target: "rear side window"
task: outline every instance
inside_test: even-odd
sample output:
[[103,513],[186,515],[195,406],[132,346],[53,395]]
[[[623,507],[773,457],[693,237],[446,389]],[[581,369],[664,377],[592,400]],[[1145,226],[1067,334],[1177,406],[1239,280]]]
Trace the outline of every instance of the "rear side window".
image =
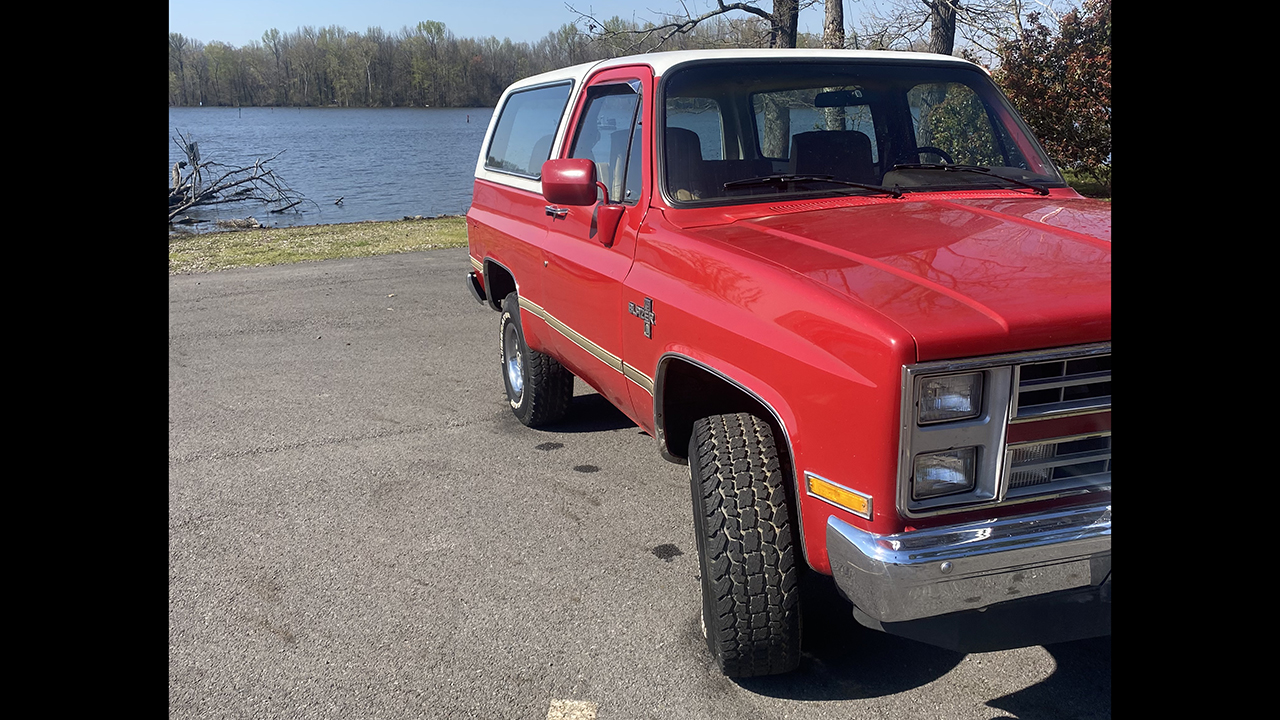
[[486,155],[485,167],[489,169],[534,178],[540,178],[542,163],[550,158],[551,146],[571,90],[570,82],[511,93],[503,107]]

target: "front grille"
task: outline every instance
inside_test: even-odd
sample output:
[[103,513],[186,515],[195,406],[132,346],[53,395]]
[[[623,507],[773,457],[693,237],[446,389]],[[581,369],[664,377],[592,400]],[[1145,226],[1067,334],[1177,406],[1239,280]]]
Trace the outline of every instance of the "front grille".
[[[1038,500],[1110,493],[1111,481],[1111,345],[1107,342],[958,360],[931,361],[903,367],[902,413],[905,421],[900,434],[897,507],[908,517],[924,517],[998,506],[1008,501],[1011,507]],[[984,417],[948,422],[920,423],[918,409],[925,381],[934,376],[983,372]],[[978,447],[972,490],[920,499],[913,494],[915,461],[918,455]]]
[[1024,418],[1111,406],[1111,354],[1070,359],[1024,363],[1016,366],[1017,377],[1014,418]]
[[1057,489],[1066,486],[1096,485],[1110,482],[1111,464],[1111,434],[1107,433],[1080,437],[1060,438],[1010,446],[1007,459],[1007,470],[1009,477],[1007,497],[1039,493],[1051,484]]

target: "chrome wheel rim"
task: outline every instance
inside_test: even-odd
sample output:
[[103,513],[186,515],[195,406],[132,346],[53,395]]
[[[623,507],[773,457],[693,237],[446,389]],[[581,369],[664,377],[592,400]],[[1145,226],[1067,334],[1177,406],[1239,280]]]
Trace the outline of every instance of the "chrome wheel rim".
[[523,376],[523,370],[519,336],[514,325],[510,323],[504,331],[503,358],[508,383],[512,396],[512,402],[518,404],[522,397],[524,381]]

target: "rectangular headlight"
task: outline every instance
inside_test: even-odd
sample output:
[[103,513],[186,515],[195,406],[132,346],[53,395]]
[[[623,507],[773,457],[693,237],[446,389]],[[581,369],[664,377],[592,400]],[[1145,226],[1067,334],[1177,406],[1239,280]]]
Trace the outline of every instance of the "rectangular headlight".
[[918,412],[918,423],[925,424],[973,418],[980,414],[982,402],[983,372],[958,375],[939,376],[922,378],[920,386]]
[[974,446],[946,451],[919,455],[915,457],[912,487],[912,498],[917,500],[963,492],[971,490],[974,486],[977,450]]

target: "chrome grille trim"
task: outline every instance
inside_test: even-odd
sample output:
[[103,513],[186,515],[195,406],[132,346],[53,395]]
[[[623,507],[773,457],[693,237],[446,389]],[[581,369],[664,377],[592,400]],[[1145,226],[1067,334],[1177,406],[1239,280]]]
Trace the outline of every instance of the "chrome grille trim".
[[1111,431],[1099,433],[1061,437],[1010,444],[1007,449],[1002,484],[1006,489],[1005,498],[1011,498],[1086,487],[1110,486],[1111,474]]
[[1047,361],[1020,363],[1014,367],[1014,395],[1011,419],[1024,419],[1069,412],[1111,407],[1111,357],[1109,353],[1083,357],[1055,359]]

